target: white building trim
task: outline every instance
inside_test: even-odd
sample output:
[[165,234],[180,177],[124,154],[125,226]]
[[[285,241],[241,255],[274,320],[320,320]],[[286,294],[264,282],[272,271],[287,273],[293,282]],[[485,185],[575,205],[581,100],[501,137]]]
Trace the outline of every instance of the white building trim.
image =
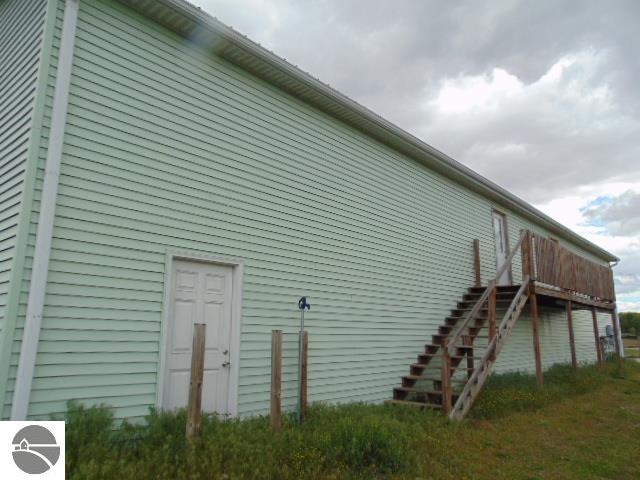
[[27,416],[42,320],[49,263],[58,187],[71,76],[79,6],[79,0],[66,0],[63,21],[51,118],[51,123],[40,209],[26,315],[11,412],[11,420],[25,420]]

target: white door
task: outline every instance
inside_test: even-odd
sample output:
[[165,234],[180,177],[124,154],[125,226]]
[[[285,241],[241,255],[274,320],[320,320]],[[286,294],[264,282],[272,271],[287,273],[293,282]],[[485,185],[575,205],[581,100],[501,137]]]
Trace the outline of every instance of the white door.
[[205,412],[228,413],[229,368],[230,350],[232,291],[232,267],[206,263],[176,260],[172,267],[171,302],[167,328],[166,362],[163,398],[163,409],[170,410],[187,406],[189,385],[194,323],[204,323],[206,327],[205,356],[202,405]]
[[[497,270],[499,270],[506,262],[508,255],[508,248],[505,217],[501,214],[497,212],[493,212],[493,217],[494,233],[496,248]],[[503,273],[498,280],[498,285],[510,285],[510,273],[508,267]]]

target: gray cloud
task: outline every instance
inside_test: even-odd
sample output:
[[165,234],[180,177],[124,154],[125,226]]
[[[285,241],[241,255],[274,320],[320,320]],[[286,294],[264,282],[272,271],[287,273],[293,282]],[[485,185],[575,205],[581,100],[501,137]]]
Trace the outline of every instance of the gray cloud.
[[[621,0],[616,2],[559,0],[547,1],[506,0],[492,3],[469,1],[458,2],[401,0],[391,3],[384,0],[321,0],[310,2],[247,0],[242,1],[198,0],[199,5],[319,78],[530,201],[537,202],[597,180],[616,179],[621,171],[640,180],[640,141],[640,94],[636,86],[640,73],[640,56],[636,52],[637,27],[640,23],[640,3],[634,0]],[[598,60],[591,65],[578,65],[567,71],[564,88],[543,99],[532,95],[528,101],[503,106],[498,113],[444,117],[424,106],[438,93],[445,79],[487,74],[500,67],[519,79],[526,86],[536,83],[561,57],[587,51],[595,52]],[[572,82],[578,84],[582,94],[605,86],[608,90],[608,110],[590,108],[571,96]],[[516,155],[506,147],[515,143],[525,147]]]
[[[611,182],[640,183],[640,89],[636,88],[640,73],[640,56],[637,51],[640,2],[629,0],[606,2],[599,0],[503,0],[496,2],[429,0],[422,1],[402,0],[320,0],[299,2],[291,0],[192,0],[210,13],[325,82],[532,203],[543,204],[587,190],[596,192],[593,197],[611,194],[605,190]],[[638,234],[638,197],[622,196],[613,203],[584,213],[607,227],[611,236]],[[616,270],[619,288],[627,292],[640,291],[640,243],[630,240],[613,252],[623,260]],[[491,92],[487,101],[462,110],[447,107],[442,95],[453,92],[446,101],[455,103],[456,94],[482,96],[482,88]],[[499,82],[507,82],[512,89],[505,92]]]
[[[599,204],[586,209],[584,212],[585,217],[591,221],[603,225],[612,235],[625,236],[632,236],[640,234],[640,193],[632,191],[627,191],[620,196],[608,198]],[[640,264],[638,270],[640,273]]]
[[637,241],[634,246],[622,250],[618,253],[622,260],[614,269],[614,276],[616,287],[617,301],[629,303],[633,305],[629,310],[640,311],[640,246]]

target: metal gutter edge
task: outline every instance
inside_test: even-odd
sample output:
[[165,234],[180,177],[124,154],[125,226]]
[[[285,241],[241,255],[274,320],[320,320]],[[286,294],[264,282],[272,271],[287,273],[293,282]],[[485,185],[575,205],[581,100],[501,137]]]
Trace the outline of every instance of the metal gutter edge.
[[[163,7],[169,9],[184,20],[194,22],[200,30],[204,29],[276,70],[281,74],[311,90],[316,97],[320,95],[334,104],[333,107],[346,109],[349,113],[368,124],[369,128],[360,127],[360,129],[384,142],[380,135],[383,131],[387,138],[386,142],[395,148],[402,144],[404,150],[414,152],[410,155],[443,174],[470,187],[504,206],[522,214],[531,220],[546,227],[551,231],[580,246],[606,261],[615,261],[620,260],[609,252],[594,244],[548,216],[528,203],[409,133],[396,126],[379,115],[356,102],[256,43],[184,0],[118,0],[153,19]],[[217,53],[231,62],[238,63],[226,49],[222,49]],[[262,73],[262,77],[286,90],[290,90]],[[206,38],[202,31],[198,31],[200,37]],[[196,41],[199,35],[192,35],[192,40]],[[179,35],[184,33],[174,29]],[[377,136],[374,130],[379,130]],[[183,21],[182,28],[186,29]]]
[[36,237],[36,241],[26,315],[11,412],[10,420],[25,420],[27,415],[43,314],[57,194],[70,85],[76,29],[80,0],[66,0],[64,13],[54,96],[44,179]]

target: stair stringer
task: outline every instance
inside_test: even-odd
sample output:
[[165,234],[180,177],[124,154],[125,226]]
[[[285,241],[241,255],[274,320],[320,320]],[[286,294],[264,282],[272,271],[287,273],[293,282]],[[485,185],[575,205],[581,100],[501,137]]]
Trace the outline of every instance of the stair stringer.
[[469,411],[489,376],[502,348],[510,336],[513,328],[529,298],[529,278],[526,278],[518,291],[501,322],[495,337],[489,344],[481,361],[465,385],[449,415],[450,420],[462,420]]

